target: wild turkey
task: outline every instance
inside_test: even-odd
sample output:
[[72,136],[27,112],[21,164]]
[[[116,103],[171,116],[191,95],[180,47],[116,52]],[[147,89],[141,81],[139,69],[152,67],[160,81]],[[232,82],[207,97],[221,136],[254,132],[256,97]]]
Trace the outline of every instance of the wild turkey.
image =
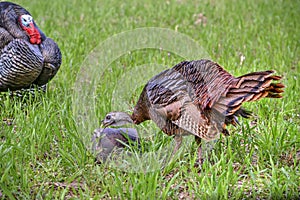
[[50,38],[46,37],[44,33],[39,29],[28,11],[16,4],[8,2],[0,2],[0,82],[0,91],[12,91],[24,88],[28,88],[33,84],[40,86],[47,84],[56,74],[61,64],[61,53],[56,43]]
[[119,129],[111,128],[100,128],[95,130],[92,139],[92,150],[97,153],[97,161],[102,162],[100,161],[105,161],[113,150],[116,149],[124,148],[126,143],[128,146],[130,143],[139,145],[139,140],[137,131],[133,128],[117,128]]
[[129,123],[139,124],[144,121],[152,119],[162,131],[168,135],[175,137],[176,145],[174,150],[174,154],[180,146],[183,135],[194,135],[196,141],[199,145],[198,152],[199,161],[201,161],[201,139],[208,141],[215,139],[222,133],[227,136],[229,133],[225,126],[230,124],[234,125],[238,124],[237,116],[248,118],[251,113],[241,108],[243,102],[255,101],[265,97],[274,98],[281,98],[283,84],[273,82],[281,79],[281,76],[276,76],[272,70],[259,72],[250,73],[239,77],[234,77],[226,71],[218,64],[209,60],[199,60],[197,61],[185,61],[178,64],[172,68],[162,72],[154,77],[146,84],[134,109],[132,115],[121,112],[114,112],[108,113],[103,121],[103,126],[117,126]]

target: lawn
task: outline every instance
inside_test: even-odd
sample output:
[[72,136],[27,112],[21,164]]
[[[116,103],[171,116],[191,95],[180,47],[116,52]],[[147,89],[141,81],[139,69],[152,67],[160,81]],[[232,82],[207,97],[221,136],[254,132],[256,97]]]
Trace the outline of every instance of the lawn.
[[[0,199],[298,199],[300,191],[300,96],[299,92],[300,66],[300,2],[289,0],[270,1],[266,0],[251,1],[221,0],[190,1],[186,0],[162,1],[139,0],[125,1],[82,0],[22,1],[15,2],[29,10],[38,25],[45,34],[55,40],[62,51],[63,61],[61,68],[49,85],[47,92],[21,98],[12,98],[6,93],[1,93],[0,110]],[[241,126],[228,128],[232,134],[228,137],[221,137],[215,142],[213,150],[207,152],[205,161],[201,168],[194,166],[197,155],[193,137],[184,137],[184,146],[173,159],[169,159],[175,142],[159,130],[153,122],[145,122],[137,127],[141,138],[141,150],[129,146],[126,151],[130,151],[132,156],[125,157],[107,164],[96,164],[94,155],[90,150],[92,133],[100,124],[106,113],[112,110],[131,111],[138,98],[144,84],[154,75],[184,60],[200,59],[209,58],[219,63],[228,71],[236,76],[255,71],[273,69],[283,77],[283,82],[286,86],[283,99],[264,99],[258,102],[245,104],[245,108],[253,112],[251,119],[241,119]]]

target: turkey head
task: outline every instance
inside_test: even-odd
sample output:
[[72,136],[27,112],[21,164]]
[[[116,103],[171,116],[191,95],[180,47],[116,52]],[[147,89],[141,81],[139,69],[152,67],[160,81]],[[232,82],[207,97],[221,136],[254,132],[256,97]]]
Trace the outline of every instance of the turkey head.
[[40,44],[41,42],[41,36],[38,29],[36,27],[33,20],[32,16],[28,15],[29,14],[25,14],[20,16],[19,15],[18,21],[21,28],[26,32],[30,39],[30,43],[33,44]]

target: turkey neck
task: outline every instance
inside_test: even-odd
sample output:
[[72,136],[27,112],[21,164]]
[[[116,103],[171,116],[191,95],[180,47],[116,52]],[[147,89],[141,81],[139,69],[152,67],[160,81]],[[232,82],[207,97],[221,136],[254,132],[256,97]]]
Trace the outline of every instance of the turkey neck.
[[146,85],[143,90],[137,103],[135,107],[131,117],[134,123],[135,124],[139,124],[144,121],[149,120],[150,120],[149,110],[150,106],[151,106],[149,101],[147,97],[146,88],[147,85]]

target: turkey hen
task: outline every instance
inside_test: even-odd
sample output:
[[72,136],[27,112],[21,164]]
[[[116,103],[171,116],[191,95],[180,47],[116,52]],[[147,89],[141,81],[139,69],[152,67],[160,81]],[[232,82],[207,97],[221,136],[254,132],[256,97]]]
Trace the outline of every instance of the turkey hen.
[[38,28],[29,12],[20,6],[16,4],[8,2],[0,2],[0,82],[0,91],[11,91],[28,88],[32,85],[43,86],[55,76],[61,64],[61,53],[57,44],[50,38],[49,38]]
[[129,128],[117,128],[119,129],[111,128],[100,128],[95,130],[92,139],[92,150],[95,152],[99,152],[97,155],[97,161],[101,162],[101,160],[105,162],[108,157],[113,150],[117,148],[119,149],[125,147],[125,144],[129,145],[131,143],[135,143],[139,146],[139,141],[138,134],[136,130],[137,129]]
[[226,127],[230,124],[234,125],[238,124],[238,116],[248,118],[250,113],[241,107],[244,102],[249,102],[258,100],[265,97],[274,98],[281,98],[284,86],[283,84],[274,82],[280,80],[281,76],[276,76],[272,70],[259,72],[254,72],[238,77],[234,77],[226,71],[218,64],[212,61],[203,59],[195,61],[184,61],[152,78],[145,86],[135,107],[132,115],[121,112],[114,112],[108,113],[103,121],[103,126],[118,126],[127,123],[139,124],[144,121],[149,120],[153,120],[162,131],[168,135],[174,136],[176,143],[173,154],[177,151],[181,144],[182,136],[187,135],[194,135],[195,139],[199,146],[198,151],[198,158],[201,162],[201,139],[208,141],[218,138],[219,134],[230,135]]

